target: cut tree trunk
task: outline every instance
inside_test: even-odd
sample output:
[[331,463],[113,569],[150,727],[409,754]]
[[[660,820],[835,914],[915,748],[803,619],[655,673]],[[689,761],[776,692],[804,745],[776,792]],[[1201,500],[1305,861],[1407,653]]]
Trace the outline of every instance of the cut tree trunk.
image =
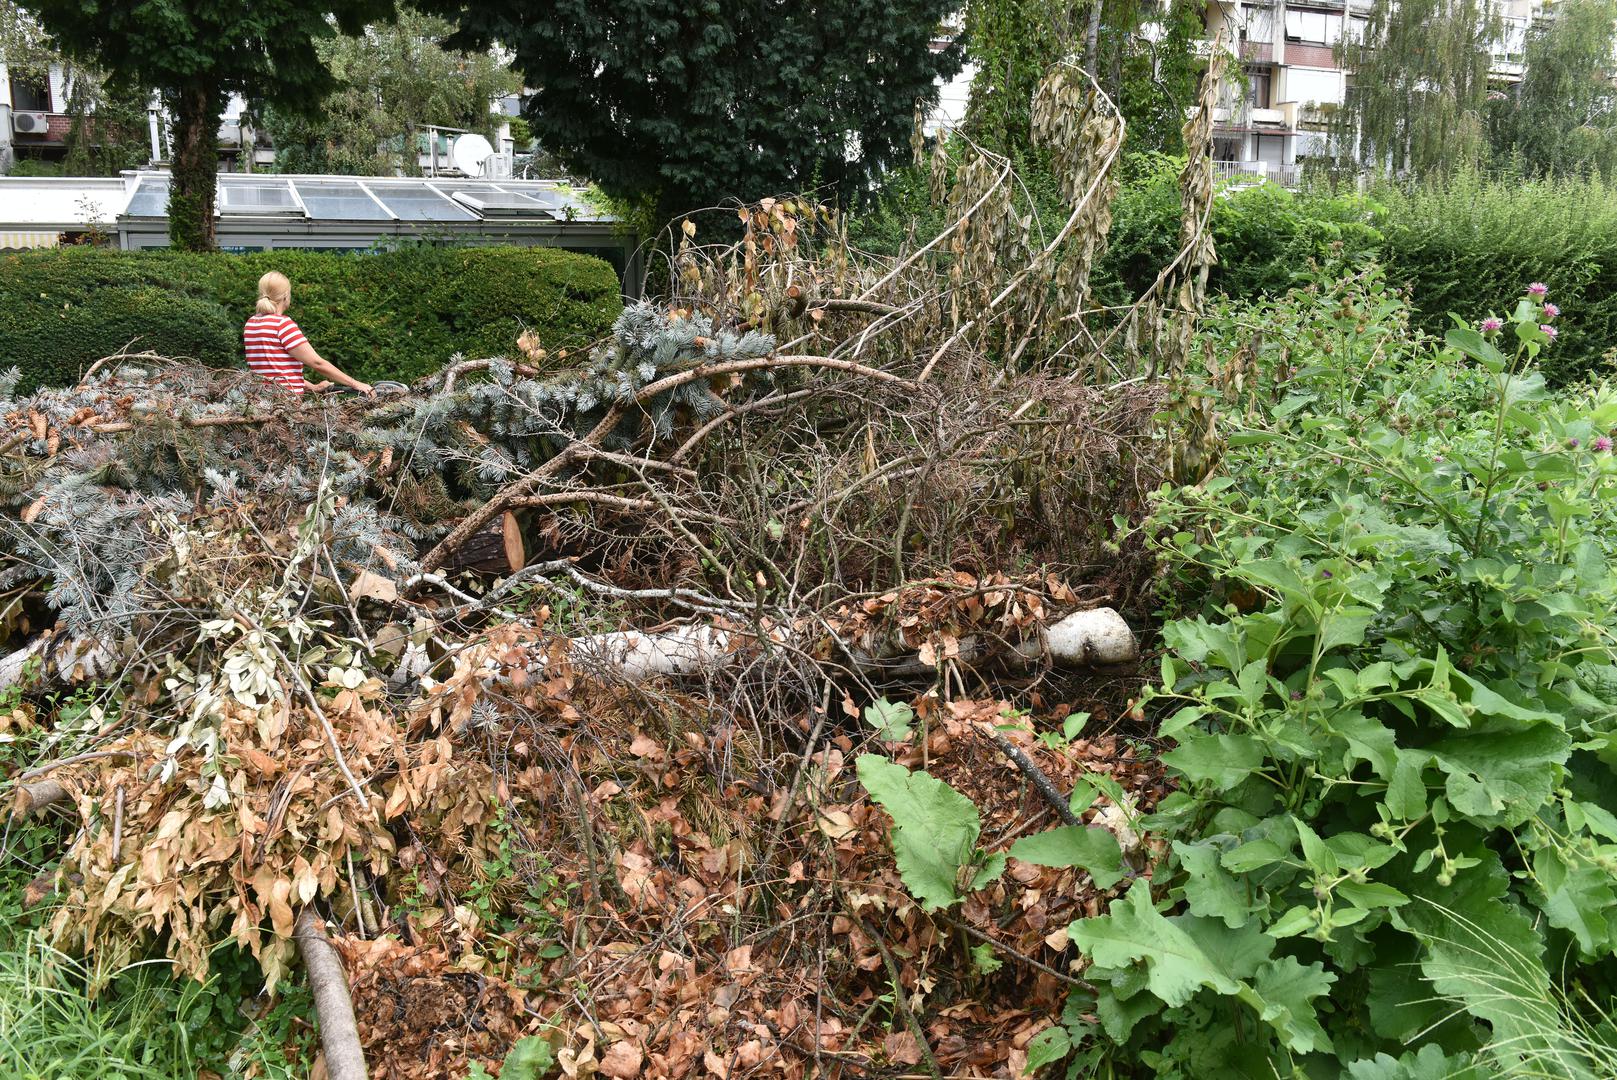
[[[658,633],[623,631],[572,639],[572,649],[582,662],[608,665],[630,680],[691,674],[701,669],[725,664],[754,636],[706,626],[691,626]],[[1123,618],[1112,608],[1096,608],[1071,614],[1044,629],[1041,637],[1002,649],[985,639],[966,637],[959,641],[959,659],[966,663],[997,660],[1026,667],[1047,661],[1059,667],[1091,667],[1127,663],[1139,658],[1134,635]],[[935,669],[912,654],[877,655],[856,650],[851,658],[862,671],[900,677],[924,674]]]
[[[691,675],[705,668],[723,666],[756,641],[756,635],[699,624],[652,633],[630,630],[573,638],[569,644],[579,664],[614,668],[621,677],[634,681],[661,676]],[[958,661],[962,663],[997,663],[1028,667],[1047,662],[1061,668],[1102,667],[1132,662],[1138,658],[1138,644],[1128,624],[1115,610],[1105,607],[1075,612],[1046,627],[1034,639],[1012,644],[971,636],[959,639]],[[42,662],[41,681],[57,684],[100,677],[111,669],[116,653],[88,640],[70,641],[50,650],[49,639],[43,639],[0,660],[0,691],[21,683],[32,659]],[[929,674],[937,666],[902,648],[874,646],[850,649],[852,663],[869,677],[908,678]],[[773,635],[775,643],[804,647],[814,632],[780,630]],[[401,680],[421,674],[413,667],[425,658],[412,648],[401,662]],[[507,552],[502,544],[497,560],[523,559]]]
[[21,820],[33,812],[67,799],[69,793],[63,785],[53,780],[44,780],[22,785],[17,788],[12,807],[11,816],[13,820]]
[[113,650],[92,639],[84,638],[58,643],[52,633],[48,632],[24,648],[0,658],[0,692],[20,685],[35,677],[45,684],[66,683],[99,678],[111,673],[117,655]]
[[469,570],[486,574],[505,575],[524,568],[527,561],[525,543],[519,523],[514,513],[506,511],[484,528],[470,537],[446,559],[442,569],[450,574]]
[[330,1080],[366,1080],[367,1069],[360,1043],[346,974],[339,956],[325,933],[323,922],[312,907],[305,906],[298,916],[294,936],[310,980],[327,1073]]

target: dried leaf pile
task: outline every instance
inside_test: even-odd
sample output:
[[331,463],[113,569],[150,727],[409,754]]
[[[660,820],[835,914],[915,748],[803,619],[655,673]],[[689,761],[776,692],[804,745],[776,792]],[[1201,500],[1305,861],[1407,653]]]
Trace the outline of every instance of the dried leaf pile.
[[[1153,571],[1129,532],[1182,449],[1161,419],[1167,388],[1114,375],[1148,370],[1154,357],[1112,350],[1088,308],[1088,266],[1105,242],[1122,120],[1076,69],[1061,68],[1039,96],[1039,131],[1068,171],[1072,216],[1052,237],[1034,236],[1012,197],[1008,162],[974,150],[938,193],[956,219],[944,235],[883,261],[852,251],[836,215],[806,200],[769,200],[740,210],[741,240],[701,246],[690,222],[671,246],[666,301],[632,306],[595,350],[566,358],[525,337],[520,360],[458,360],[405,394],[371,401],[289,403],[239,374],[125,357],[72,387],[9,401],[0,420],[0,632],[8,637],[6,726],[30,731],[40,757],[11,778],[21,807],[52,806],[62,824],[62,859],[34,891],[51,896],[53,939],[107,969],[155,953],[200,978],[222,941],[255,955],[270,989],[295,975],[294,926],[311,908],[334,929],[373,1077],[422,1080],[495,1070],[520,1039],[543,1038],[567,1077],[1011,1076],[1083,978],[1062,928],[1154,864],[1130,824],[1165,794],[1131,710],[1138,670],[1075,671],[1048,663],[1047,630],[1069,613],[1107,605],[1145,626]],[[981,851],[1002,862],[1014,842],[1069,820],[1066,792],[1098,789],[1082,821],[1115,837],[1127,860],[1117,879],[1010,858],[1002,876],[949,910],[923,910],[895,866],[891,820],[857,777],[855,759],[871,751],[945,781],[978,806]],[[529,565],[498,575],[455,559],[489,529],[519,529]],[[700,637],[708,652],[632,671],[629,650]]]
[[[401,940],[344,942],[357,971],[356,1006],[378,1077],[455,1075],[470,1059],[496,1059],[515,1036],[540,1033],[553,1040],[567,1075],[649,1076],[864,1075],[921,1064],[922,1043],[894,1009],[889,961],[939,1063],[953,1075],[992,1075],[1018,1066],[1027,1040],[1057,1012],[1073,977],[1064,926],[1096,910],[1104,895],[1082,872],[1015,863],[1003,881],[951,918],[927,917],[903,888],[887,845],[888,820],[853,778],[850,761],[870,736],[855,719],[804,713],[803,722],[826,719],[833,733],[805,759],[788,731],[772,736],[707,711],[708,703],[603,687],[574,673],[530,681],[531,651],[544,643],[502,631],[466,656],[431,704],[434,720],[507,765],[498,783],[513,827],[523,833],[506,887],[530,899],[523,916],[498,932],[517,956],[502,957],[477,906],[463,901],[489,857],[489,827],[468,829],[465,852],[447,859],[443,849],[405,849],[399,858],[418,869],[427,906],[408,915]],[[1114,777],[1128,795],[1127,814],[1148,812],[1162,793],[1157,771],[1112,734],[1053,750],[1018,725],[1005,701],[922,698],[917,707],[927,738],[888,746],[899,759],[928,769],[977,801],[985,816],[985,842],[1000,851],[1016,837],[1049,825],[1050,813],[984,732],[1000,724],[1053,779],[1070,788],[1086,771]],[[971,949],[984,943],[1004,966],[991,974],[973,967]],[[1102,807],[1094,813],[1104,826],[1118,821]],[[1141,869],[1151,853],[1134,850]]]

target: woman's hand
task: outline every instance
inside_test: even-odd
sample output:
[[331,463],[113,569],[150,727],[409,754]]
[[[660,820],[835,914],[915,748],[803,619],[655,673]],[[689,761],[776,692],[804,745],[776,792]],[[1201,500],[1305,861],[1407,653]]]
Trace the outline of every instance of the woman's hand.
[[368,397],[375,397],[375,391],[371,385],[362,381],[354,380],[351,385],[356,392]]
[[333,384],[328,380],[323,380],[316,382],[310,382],[305,379],[305,390],[309,392],[323,392],[330,389]]

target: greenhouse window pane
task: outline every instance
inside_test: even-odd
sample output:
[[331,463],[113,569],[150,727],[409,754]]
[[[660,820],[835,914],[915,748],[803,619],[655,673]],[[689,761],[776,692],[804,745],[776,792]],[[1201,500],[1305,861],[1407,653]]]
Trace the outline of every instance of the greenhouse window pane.
[[534,201],[547,210],[560,211],[568,204],[568,200],[554,190],[541,188],[526,188],[508,184],[503,186],[506,191]]
[[482,216],[499,218],[532,217],[547,218],[551,216],[543,204],[524,195],[495,189],[489,190],[470,191],[458,186],[451,194],[457,201],[479,212]]
[[426,187],[409,187],[390,185],[376,185],[371,188],[378,198],[395,214],[402,220],[429,220],[456,221],[475,220],[475,215]]
[[283,181],[272,183],[221,183],[219,190],[219,211],[226,214],[302,214],[301,210],[293,196],[288,182]]
[[295,187],[311,218],[330,220],[390,220],[389,214],[356,182],[324,181],[297,181]]
[[161,178],[145,178],[140,181],[125,211],[126,216],[139,217],[163,217],[166,213],[169,191],[168,177]]

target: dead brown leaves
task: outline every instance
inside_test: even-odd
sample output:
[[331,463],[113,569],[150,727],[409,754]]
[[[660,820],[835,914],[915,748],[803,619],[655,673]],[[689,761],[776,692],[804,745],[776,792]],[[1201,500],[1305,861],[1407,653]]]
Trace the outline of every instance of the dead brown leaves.
[[1004,574],[974,575],[960,571],[948,578],[920,582],[834,609],[827,620],[841,639],[873,655],[917,652],[922,663],[936,667],[943,660],[961,658],[963,640],[970,654],[972,638],[979,636],[1013,644],[1037,636],[1039,627],[1055,619],[1055,613],[1076,607],[1080,597],[1073,589],[1055,577],[1032,577],[1014,580]]
[[[392,1078],[450,1077],[476,1059],[492,1070],[515,1038],[544,1033],[569,1077],[706,1078],[844,1076],[924,1072],[925,1049],[894,1004],[884,950],[899,967],[899,990],[922,1024],[925,1043],[948,1076],[1012,1076],[1026,1061],[1026,1044],[1061,1008],[1075,972],[1066,923],[1100,911],[1106,899],[1081,872],[1013,863],[1004,878],[943,917],[926,916],[903,889],[887,841],[888,821],[853,778],[851,763],[866,741],[858,730],[836,731],[809,761],[809,779],[794,804],[780,785],[756,779],[790,774],[768,762],[791,751],[716,724],[698,699],[642,695],[568,674],[512,684],[510,665],[528,666],[543,639],[503,632],[465,654],[461,668],[422,709],[446,730],[490,704],[501,712],[494,746],[512,765],[503,779],[533,860],[555,875],[553,925],[541,939],[521,925],[499,931],[516,949],[496,960],[492,930],[446,913],[410,924],[416,947],[349,942],[344,949],[365,955],[355,989],[367,1049]],[[924,767],[978,802],[990,851],[1054,823],[1049,810],[984,733],[985,724],[1004,729],[1064,789],[1090,771],[1110,776],[1128,793],[1131,811],[1148,811],[1162,794],[1159,774],[1116,736],[1102,735],[1056,749],[1015,728],[1005,701],[921,698],[915,705],[927,740],[890,748],[910,767]],[[1008,611],[1040,612],[1051,597],[998,581],[995,588],[899,597],[863,615],[879,617],[929,604],[963,611],[963,626],[991,625]],[[462,874],[441,833],[412,858],[441,861],[444,882]],[[987,941],[1004,966],[992,975],[976,970],[969,950]],[[717,748],[738,754],[730,772]]]
[[[847,1076],[925,1071],[928,1050],[948,1076],[1012,1076],[1025,1060],[1026,1043],[1059,1012],[1076,974],[1065,925],[1102,909],[1106,898],[1082,872],[1019,864],[949,913],[927,916],[902,887],[888,841],[889,820],[855,780],[851,762],[872,743],[864,724],[827,717],[825,735],[804,762],[801,739],[816,719],[809,702],[787,722],[751,722],[729,702],[663,687],[617,683],[571,669],[565,644],[536,626],[499,626],[460,647],[446,676],[405,707],[388,699],[379,681],[318,667],[314,693],[368,799],[353,799],[312,710],[290,688],[267,712],[225,702],[210,753],[174,748],[153,732],[109,738],[122,755],[62,769],[82,826],[56,878],[65,898],[52,926],[67,946],[120,962],[157,944],[191,976],[206,972],[209,948],[226,935],[254,953],[272,985],[292,963],[291,930],[299,908],[314,903],[340,920],[365,1051],[379,1079],[460,1080],[474,1061],[493,1071],[517,1039],[543,1035],[568,1077],[709,1078]],[[887,752],[948,782],[979,805],[988,851],[1055,823],[1050,810],[986,734],[1001,730],[1065,791],[1088,771],[1111,777],[1127,794],[1129,813],[1148,811],[1162,794],[1159,773],[1112,733],[1051,747],[1033,736],[1065,716],[1065,704],[1028,718],[999,697],[945,699],[936,688],[914,700],[919,735]],[[1020,640],[1081,597],[1055,579],[958,576],[845,605],[832,622],[853,641],[933,648],[941,664],[976,636]],[[985,944],[1002,966],[982,971],[972,952]],[[1135,869],[1148,874],[1153,853],[1144,850]],[[141,699],[163,708],[165,690]]]

